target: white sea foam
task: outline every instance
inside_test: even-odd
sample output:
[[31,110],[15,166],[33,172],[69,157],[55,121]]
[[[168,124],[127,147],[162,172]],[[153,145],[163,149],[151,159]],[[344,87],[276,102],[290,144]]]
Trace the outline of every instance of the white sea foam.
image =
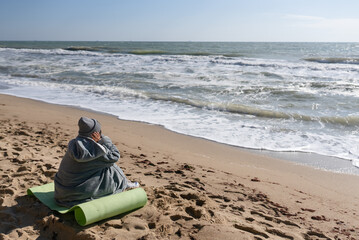
[[123,119],[142,121],[162,125],[171,130],[241,147],[279,151],[292,151],[309,152],[351,160],[354,165],[359,167],[358,160],[359,156],[357,135],[359,131],[359,65],[334,63],[330,64],[311,62],[300,59],[293,60],[256,57],[237,57],[182,55],[139,55],[119,53],[114,54],[88,51],[78,47],[75,51],[60,49],[22,49],[0,48],[0,92],[47,101],[53,103],[71,105],[75,102],[79,106],[113,114]]
[[0,48],[0,53],[22,54],[35,54],[54,55],[76,55],[95,56],[100,56],[104,54],[102,53],[93,52],[87,51],[75,51],[77,52],[61,49],[34,49],[22,48],[18,49],[8,48]]

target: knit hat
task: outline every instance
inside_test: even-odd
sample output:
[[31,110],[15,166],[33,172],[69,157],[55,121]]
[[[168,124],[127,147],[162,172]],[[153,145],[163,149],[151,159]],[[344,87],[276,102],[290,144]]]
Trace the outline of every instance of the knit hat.
[[87,137],[91,137],[91,134],[94,132],[100,132],[101,130],[101,126],[99,122],[97,120],[88,118],[86,117],[81,117],[78,122],[79,130],[79,135]]

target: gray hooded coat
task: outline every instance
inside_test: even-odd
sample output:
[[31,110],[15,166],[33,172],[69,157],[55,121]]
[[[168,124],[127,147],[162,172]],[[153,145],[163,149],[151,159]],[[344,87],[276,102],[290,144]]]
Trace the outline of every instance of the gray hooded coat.
[[68,150],[63,158],[58,171],[55,177],[55,200],[60,206],[71,207],[74,205],[104,196],[121,192],[127,188],[127,180],[122,170],[114,163],[120,159],[120,153],[109,137],[103,136],[99,142],[97,143],[89,137],[80,136],[70,141],[68,146]]

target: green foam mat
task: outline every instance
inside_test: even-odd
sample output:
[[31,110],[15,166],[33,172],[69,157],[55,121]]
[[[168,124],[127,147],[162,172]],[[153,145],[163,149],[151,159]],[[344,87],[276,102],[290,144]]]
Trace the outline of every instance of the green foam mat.
[[41,201],[45,205],[51,209],[63,214],[74,211],[75,218],[79,225],[83,226],[108,218],[143,207],[147,202],[147,195],[143,188],[137,188],[116,194],[111,195],[76,205],[70,208],[68,208],[57,205],[54,199],[54,183],[49,183],[44,185],[33,187],[27,190],[27,195],[33,195]]

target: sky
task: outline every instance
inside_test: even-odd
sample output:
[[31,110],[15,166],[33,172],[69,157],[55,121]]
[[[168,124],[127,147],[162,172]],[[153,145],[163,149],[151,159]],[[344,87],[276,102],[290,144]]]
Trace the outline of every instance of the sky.
[[70,0],[0,0],[0,40],[96,41],[235,41],[276,42],[359,42],[359,0]]

